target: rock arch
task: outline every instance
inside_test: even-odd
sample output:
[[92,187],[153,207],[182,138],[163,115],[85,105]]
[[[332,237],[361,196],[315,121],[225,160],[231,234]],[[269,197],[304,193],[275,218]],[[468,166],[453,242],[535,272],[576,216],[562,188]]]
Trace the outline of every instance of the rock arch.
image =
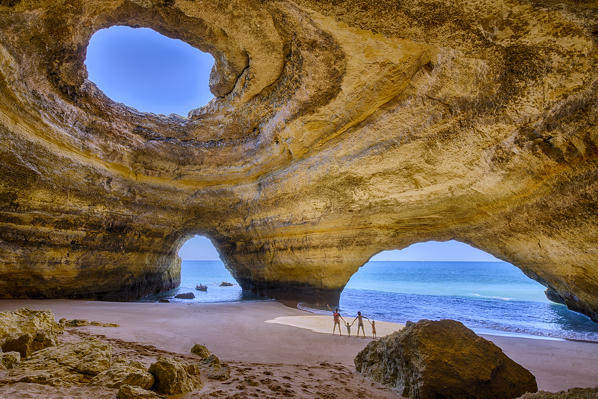
[[[458,239],[510,262],[550,288],[551,296],[598,320],[598,134],[597,11],[594,6],[565,0],[554,6],[525,2],[467,1],[458,7],[446,0],[397,2],[237,1],[137,0],[48,2],[39,0],[2,2],[0,6],[0,281],[1,297],[94,297],[104,299],[130,299],[176,286],[180,264],[174,248],[187,231],[201,231],[210,236],[243,287],[274,296],[333,296],[357,268],[376,252],[420,241]],[[86,77],[83,61],[87,41],[95,30],[116,24],[149,27],[168,36],[179,38],[215,56],[210,86],[217,99],[182,118],[143,114],[109,101]]]

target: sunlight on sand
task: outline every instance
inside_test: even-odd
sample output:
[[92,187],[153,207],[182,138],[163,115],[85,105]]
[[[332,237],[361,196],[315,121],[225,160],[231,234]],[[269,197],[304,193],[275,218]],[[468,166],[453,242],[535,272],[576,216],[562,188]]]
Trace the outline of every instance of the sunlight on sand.
[[[264,322],[286,325],[310,330],[319,333],[332,334],[333,323],[332,316],[318,315],[311,316],[281,316]],[[405,326],[403,324],[379,321],[376,321],[376,325],[377,337],[381,337],[400,330]],[[364,322],[366,336],[371,337],[372,330],[369,323],[366,319]],[[357,323],[354,323],[351,329],[351,336],[355,336],[357,331]],[[346,326],[342,325],[342,329],[343,336],[347,334]],[[335,333],[338,334],[338,329]]]

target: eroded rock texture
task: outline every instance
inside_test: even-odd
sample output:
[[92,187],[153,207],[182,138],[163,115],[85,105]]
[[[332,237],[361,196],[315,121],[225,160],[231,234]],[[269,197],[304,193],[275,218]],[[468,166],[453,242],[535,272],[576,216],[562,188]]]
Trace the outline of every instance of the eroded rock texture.
[[534,392],[538,391],[535,377],[526,369],[505,355],[500,348],[491,342],[479,336],[459,322],[452,320],[421,320],[416,323],[408,322],[404,329],[369,343],[354,359],[356,370],[362,374],[376,381],[395,388],[402,396],[417,399],[427,399],[444,398],[448,399],[473,398],[499,399],[516,398],[527,392]]
[[[597,75],[598,5],[593,1],[412,0],[348,1],[169,0],[51,1],[0,1],[0,296],[5,297],[93,297],[103,299],[132,299],[178,285],[180,262],[176,254],[185,239],[198,232],[210,237],[242,287],[272,296],[334,301],[352,274],[375,253],[425,240],[461,240],[510,262],[550,288],[551,296],[598,320],[598,190]],[[211,52],[217,61],[209,82],[217,99],[184,117],[145,114],[111,101],[88,80],[83,62],[88,41],[96,30],[114,25],[144,26]]]

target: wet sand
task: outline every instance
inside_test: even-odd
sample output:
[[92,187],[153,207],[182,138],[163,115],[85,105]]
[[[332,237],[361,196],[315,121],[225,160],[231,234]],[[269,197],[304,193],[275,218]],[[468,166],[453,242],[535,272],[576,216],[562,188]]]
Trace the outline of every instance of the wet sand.
[[[302,315],[300,316],[286,316],[276,317],[275,319],[267,320],[266,323],[272,323],[301,328],[315,332],[325,334],[331,334],[333,328],[331,316],[317,315]],[[402,329],[404,326],[403,324],[380,321],[376,321],[376,337],[380,338]],[[352,324],[350,330],[351,336],[355,336],[373,338],[372,333],[372,329],[368,321],[364,318],[364,326],[363,330],[360,329],[358,335],[358,324],[354,317],[345,317],[346,321]],[[334,335],[348,335],[348,330],[341,319],[341,330],[339,334],[338,326],[334,331]]]
[[[313,315],[297,309],[292,309],[274,301],[208,304],[158,303],[117,303],[67,300],[0,300],[0,311],[15,310],[22,307],[37,309],[52,310],[58,318],[75,318],[117,323],[121,326],[117,328],[87,326],[80,328],[82,332],[105,335],[109,339],[152,345],[160,350],[187,354],[194,343],[202,343],[222,359],[243,369],[245,363],[249,369],[260,367],[290,368],[297,374],[300,370],[321,367],[320,382],[337,367],[346,381],[340,384],[349,388],[365,385],[360,376],[354,373],[353,358],[372,339],[332,335],[325,332],[325,326],[320,333],[312,331],[314,326],[304,322],[303,328],[279,323],[292,321],[294,325],[301,324],[301,319],[313,322]],[[540,390],[558,391],[576,387],[589,387],[598,386],[598,344],[582,342],[544,340],[486,335],[485,337],[498,345],[508,356],[530,370],[536,377]],[[374,385],[375,393],[367,393],[376,397],[393,397],[393,393],[389,391],[385,393]],[[306,373],[305,379],[297,379],[297,385],[314,383]],[[320,318],[316,324],[323,327],[326,319]],[[366,334],[370,331],[366,323]],[[332,317],[329,326],[332,331]]]

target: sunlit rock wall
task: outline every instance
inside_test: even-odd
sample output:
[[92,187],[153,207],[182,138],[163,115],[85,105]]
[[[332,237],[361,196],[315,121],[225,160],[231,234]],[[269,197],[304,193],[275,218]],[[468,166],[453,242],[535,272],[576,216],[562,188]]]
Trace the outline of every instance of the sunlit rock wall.
[[[351,275],[376,252],[427,240],[461,240],[510,262],[551,289],[549,296],[598,319],[598,5],[593,1],[411,0],[350,1],[166,0],[57,1],[11,0],[0,2],[0,297],[90,297],[104,299],[131,299],[177,286],[180,268],[177,250],[192,233],[206,234],[214,241],[228,267],[244,288],[279,298],[334,302]],[[141,113],[111,101],[88,79],[83,62],[88,41],[96,30],[114,25],[144,26],[214,54],[216,62],[209,82],[216,99],[184,118]]]

